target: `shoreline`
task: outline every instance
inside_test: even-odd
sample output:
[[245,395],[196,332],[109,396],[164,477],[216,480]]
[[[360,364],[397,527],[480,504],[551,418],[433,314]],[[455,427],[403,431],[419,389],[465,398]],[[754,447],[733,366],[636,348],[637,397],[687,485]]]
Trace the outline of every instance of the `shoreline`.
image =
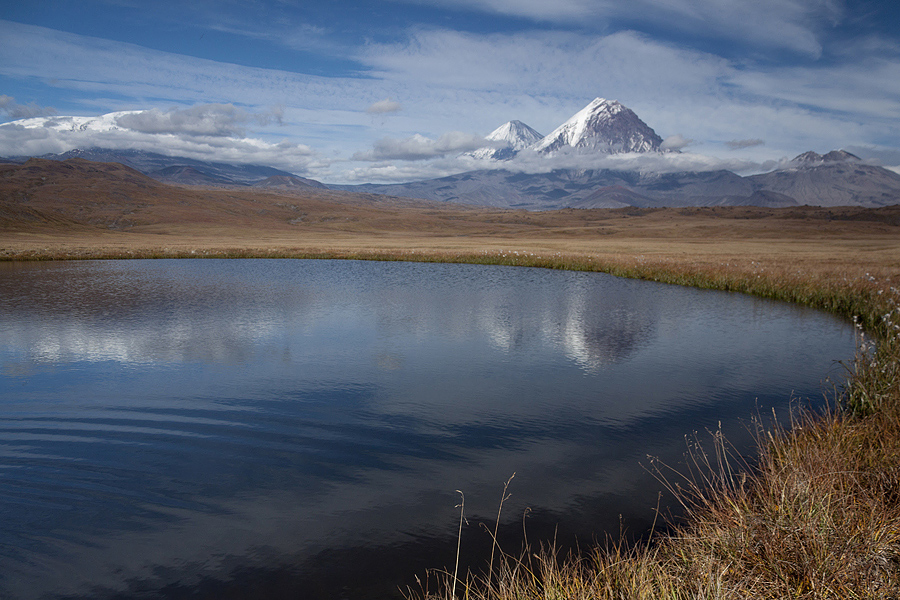
[[278,259],[366,260],[478,264],[602,272],[616,276],[707,289],[738,292],[765,298],[792,302],[851,318],[858,318],[866,329],[877,327],[883,310],[881,299],[885,288],[875,289],[879,283],[891,288],[900,287],[900,268],[874,263],[868,267],[849,261],[824,264],[813,257],[795,256],[788,266],[781,260],[763,260],[726,254],[679,254],[634,255],[623,252],[554,251],[524,242],[518,246],[488,248],[480,251],[412,248],[375,249],[366,245],[334,247],[288,247],[256,248],[239,245],[209,245],[186,242],[183,248],[134,246],[90,248],[82,242],[78,244],[58,242],[53,246],[33,243],[10,250],[0,247],[0,262],[32,262],[64,260],[205,259]]

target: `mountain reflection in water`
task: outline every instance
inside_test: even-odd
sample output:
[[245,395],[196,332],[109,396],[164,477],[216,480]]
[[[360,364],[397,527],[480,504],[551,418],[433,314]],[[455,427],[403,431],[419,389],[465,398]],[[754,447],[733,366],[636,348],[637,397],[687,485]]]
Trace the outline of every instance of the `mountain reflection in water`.
[[676,465],[685,450],[684,435],[721,425],[740,450],[751,448],[744,424],[754,413],[787,415],[790,397],[819,398],[825,377],[840,375],[835,361],[853,356],[853,330],[840,320],[807,309],[735,295],[618,279],[600,274],[464,265],[332,261],[204,260],[0,264],[0,597],[217,597],[241,594],[279,598],[387,597],[427,569],[453,564],[459,488],[465,492],[469,525],[464,532],[463,552],[475,562],[489,540],[477,521],[494,519],[503,482],[516,472],[504,510],[504,542],[517,551],[524,523],[531,541],[556,537],[563,544],[619,531],[620,521],[637,532],[652,521],[660,485],[643,467],[649,454]]

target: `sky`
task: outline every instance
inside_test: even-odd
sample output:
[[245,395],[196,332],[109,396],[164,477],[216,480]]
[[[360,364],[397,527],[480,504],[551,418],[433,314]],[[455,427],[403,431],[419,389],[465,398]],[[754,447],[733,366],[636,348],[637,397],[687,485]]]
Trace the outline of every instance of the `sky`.
[[[511,119],[522,121],[546,135],[596,97],[618,100],[681,152],[657,156],[580,157],[577,165],[531,160],[515,166],[522,170],[546,170],[560,166],[669,170],[729,169],[741,173],[767,171],[806,151],[848,150],[864,159],[900,171],[900,2],[889,0],[357,0],[298,1],[294,0],[107,0],[0,2],[0,156],[42,155],[83,147],[133,148],[205,160],[269,165],[328,183],[400,182],[443,176],[486,166],[463,153],[485,145],[484,136]],[[73,130],[64,117],[95,117],[121,111],[133,111],[105,120],[116,127]]]

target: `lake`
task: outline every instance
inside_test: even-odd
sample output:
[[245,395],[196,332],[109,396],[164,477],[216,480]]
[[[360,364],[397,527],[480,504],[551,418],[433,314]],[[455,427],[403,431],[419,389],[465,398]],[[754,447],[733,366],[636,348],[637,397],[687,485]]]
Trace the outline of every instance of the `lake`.
[[514,474],[503,509],[501,539],[507,552],[555,538],[564,547],[618,534],[620,526],[640,535],[669,503],[649,468],[648,455],[677,467],[687,448],[686,436],[721,428],[740,452],[753,452],[750,421],[754,414],[786,420],[793,405],[820,403],[855,352],[853,329],[848,322],[810,309],[733,294],[621,279],[604,274],[493,266],[351,261],[197,259],[26,263],[0,263],[0,598],[386,598],[428,569],[454,566],[461,490],[465,495],[464,557],[479,568],[491,541],[481,524],[494,524],[504,483]]

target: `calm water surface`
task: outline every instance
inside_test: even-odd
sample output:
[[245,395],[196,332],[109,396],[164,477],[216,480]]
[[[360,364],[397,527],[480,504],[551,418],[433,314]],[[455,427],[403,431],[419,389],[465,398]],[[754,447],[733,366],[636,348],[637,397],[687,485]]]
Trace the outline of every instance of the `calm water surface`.
[[555,536],[564,544],[619,530],[620,521],[638,533],[652,522],[660,486],[644,468],[649,454],[676,466],[686,449],[685,435],[721,426],[740,449],[750,449],[746,423],[754,413],[787,415],[792,398],[817,400],[854,352],[852,328],[839,319],[787,304],[586,273],[464,265],[288,260],[162,260],[24,264],[0,263],[0,598],[387,598],[429,568],[453,566],[460,490],[464,491],[469,522],[463,533],[463,553],[476,560],[489,541],[479,521],[493,522],[504,482],[515,472],[504,509],[503,541],[511,552],[521,547],[524,529],[532,543]]

